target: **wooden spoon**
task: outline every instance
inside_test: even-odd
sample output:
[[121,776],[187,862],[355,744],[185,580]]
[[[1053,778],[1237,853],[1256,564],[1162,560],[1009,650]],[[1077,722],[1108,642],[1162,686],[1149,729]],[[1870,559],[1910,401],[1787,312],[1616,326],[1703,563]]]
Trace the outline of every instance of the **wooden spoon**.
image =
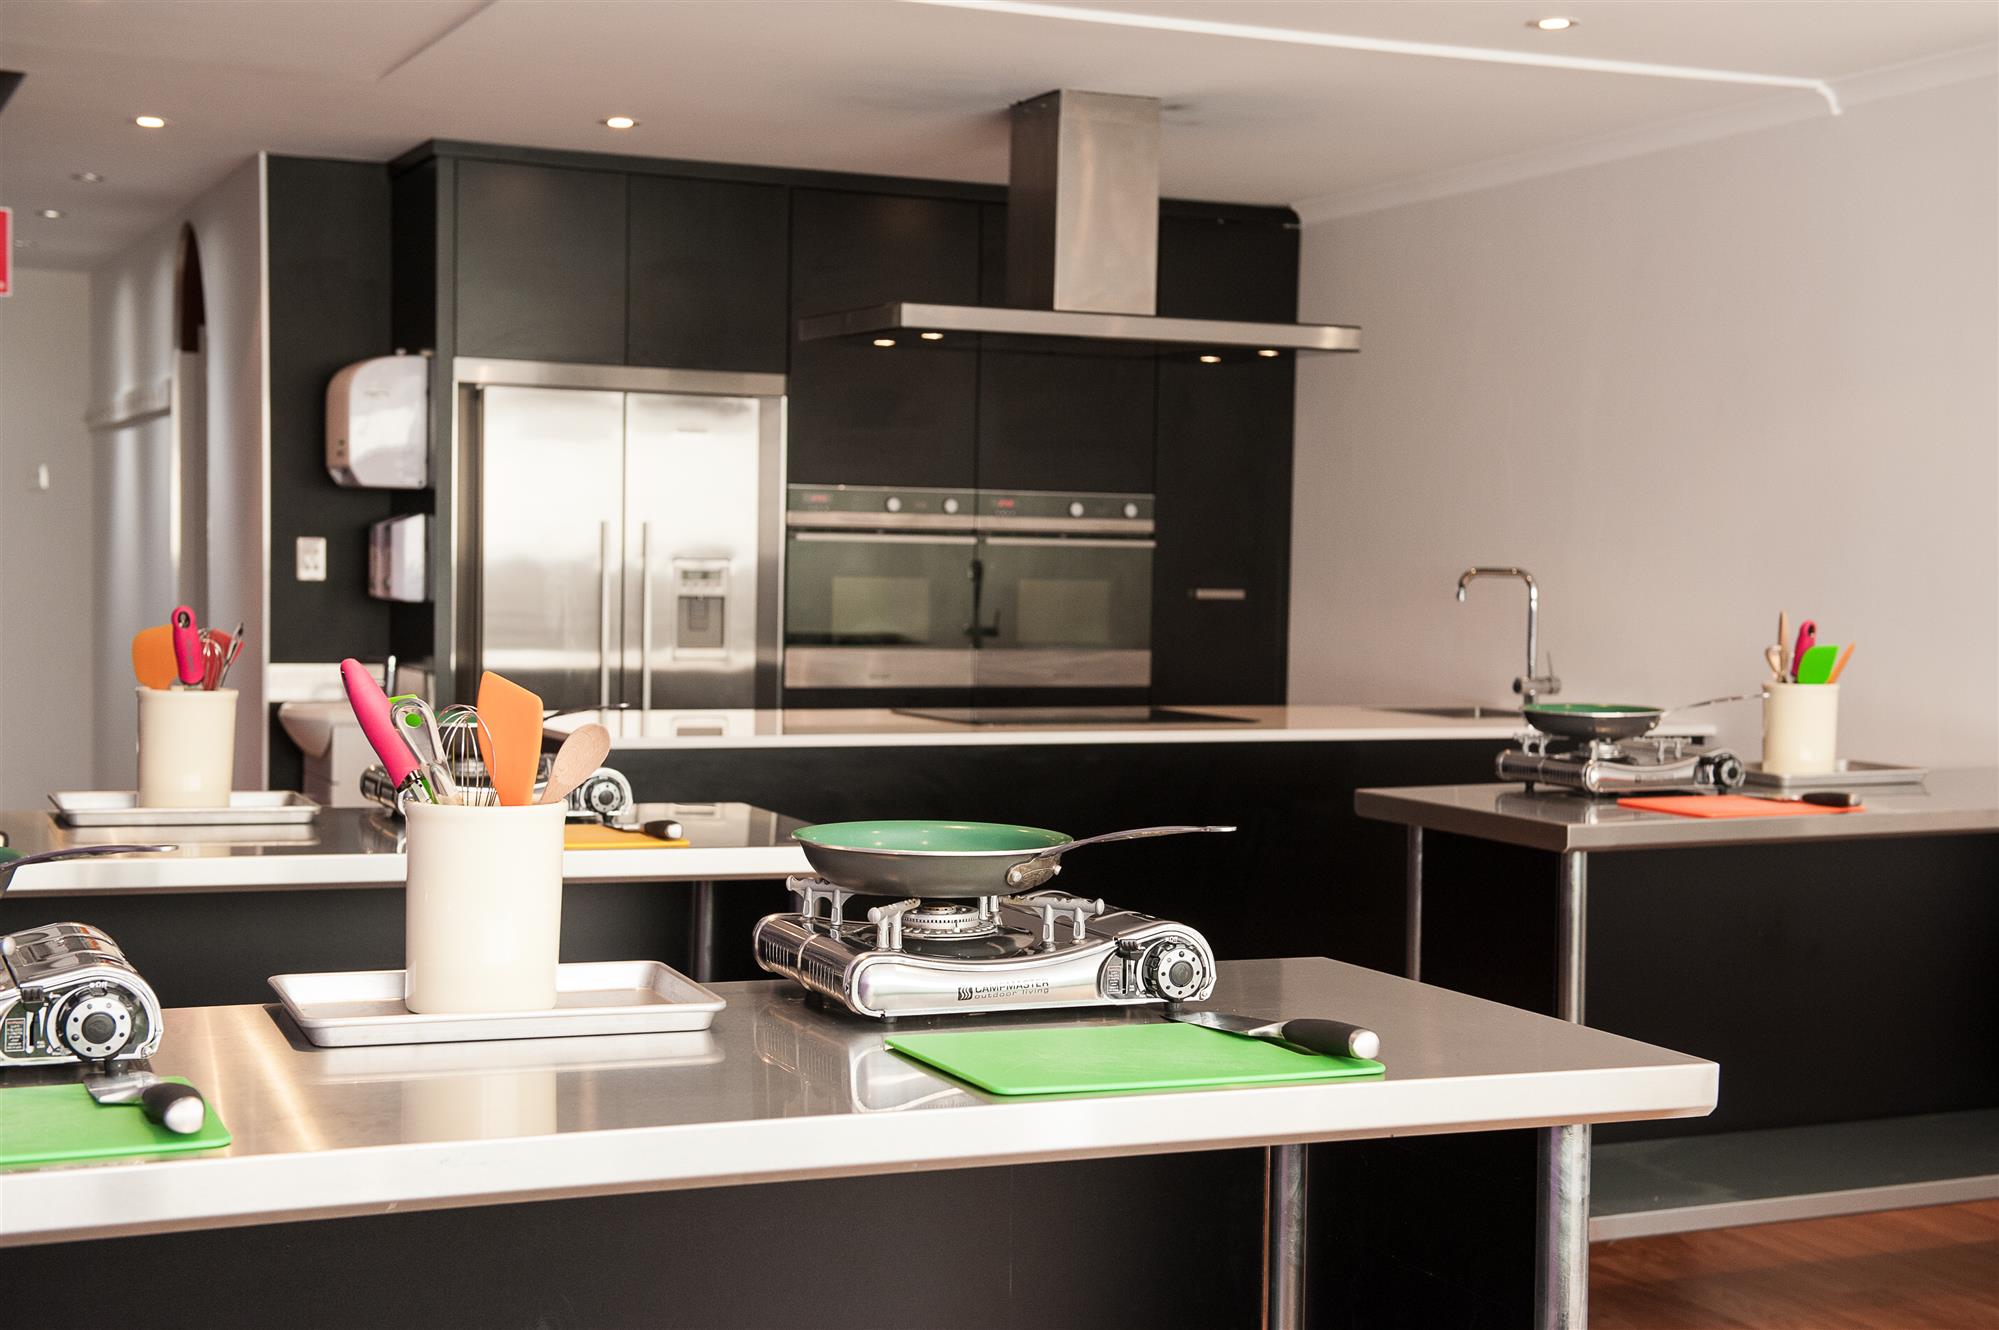
[[588,723],[577,728],[564,739],[553,760],[551,771],[538,803],[548,804],[561,802],[586,779],[601,766],[610,749],[610,735],[604,725]]

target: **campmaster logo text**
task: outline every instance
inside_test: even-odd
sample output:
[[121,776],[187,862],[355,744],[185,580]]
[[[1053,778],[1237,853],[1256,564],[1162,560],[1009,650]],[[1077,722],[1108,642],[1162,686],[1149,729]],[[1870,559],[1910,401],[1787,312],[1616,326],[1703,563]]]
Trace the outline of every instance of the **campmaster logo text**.
[[963,986],[957,987],[957,999],[962,1002],[1032,995],[1043,995],[1050,991],[1050,982],[1045,980],[1022,980],[1006,983]]

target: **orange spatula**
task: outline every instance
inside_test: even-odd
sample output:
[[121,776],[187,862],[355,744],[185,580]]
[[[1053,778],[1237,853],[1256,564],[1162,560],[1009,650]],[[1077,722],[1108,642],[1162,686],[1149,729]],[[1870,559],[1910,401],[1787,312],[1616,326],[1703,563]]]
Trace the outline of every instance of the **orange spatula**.
[[162,624],[143,629],[132,638],[132,662],[137,683],[149,688],[168,689],[177,681],[177,669],[173,648],[171,625]]
[[493,672],[487,671],[481,676],[476,705],[482,725],[478,730],[479,747],[499,803],[504,806],[521,806],[533,803],[533,787],[541,749],[542,708],[539,696]]

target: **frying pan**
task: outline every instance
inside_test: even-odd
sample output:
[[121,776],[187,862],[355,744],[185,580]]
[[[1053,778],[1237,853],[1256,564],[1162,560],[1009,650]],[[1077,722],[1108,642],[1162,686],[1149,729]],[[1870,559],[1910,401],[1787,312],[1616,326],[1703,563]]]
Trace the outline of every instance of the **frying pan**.
[[1631,704],[1578,703],[1536,703],[1522,706],[1523,715],[1531,725],[1547,734],[1571,738],[1613,740],[1640,736],[1656,728],[1666,715],[1716,704],[1759,699],[1764,695],[1760,692],[1714,698],[1670,708]]
[[1060,856],[1085,845],[1180,834],[1231,832],[1236,828],[1211,826],[1161,826],[1114,832],[1080,839],[1042,828],[978,822],[858,821],[807,826],[793,833],[814,870],[832,884],[867,894],[901,894],[932,899],[967,898],[1010,895],[1042,885],[1060,870]]

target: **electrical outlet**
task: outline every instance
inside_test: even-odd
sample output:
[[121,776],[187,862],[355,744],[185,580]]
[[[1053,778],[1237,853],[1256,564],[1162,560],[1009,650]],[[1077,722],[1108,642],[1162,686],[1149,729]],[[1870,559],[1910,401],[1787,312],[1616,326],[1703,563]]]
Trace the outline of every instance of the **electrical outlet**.
[[307,536],[297,538],[296,544],[295,577],[298,582],[323,582],[327,580],[327,542],[324,536]]

